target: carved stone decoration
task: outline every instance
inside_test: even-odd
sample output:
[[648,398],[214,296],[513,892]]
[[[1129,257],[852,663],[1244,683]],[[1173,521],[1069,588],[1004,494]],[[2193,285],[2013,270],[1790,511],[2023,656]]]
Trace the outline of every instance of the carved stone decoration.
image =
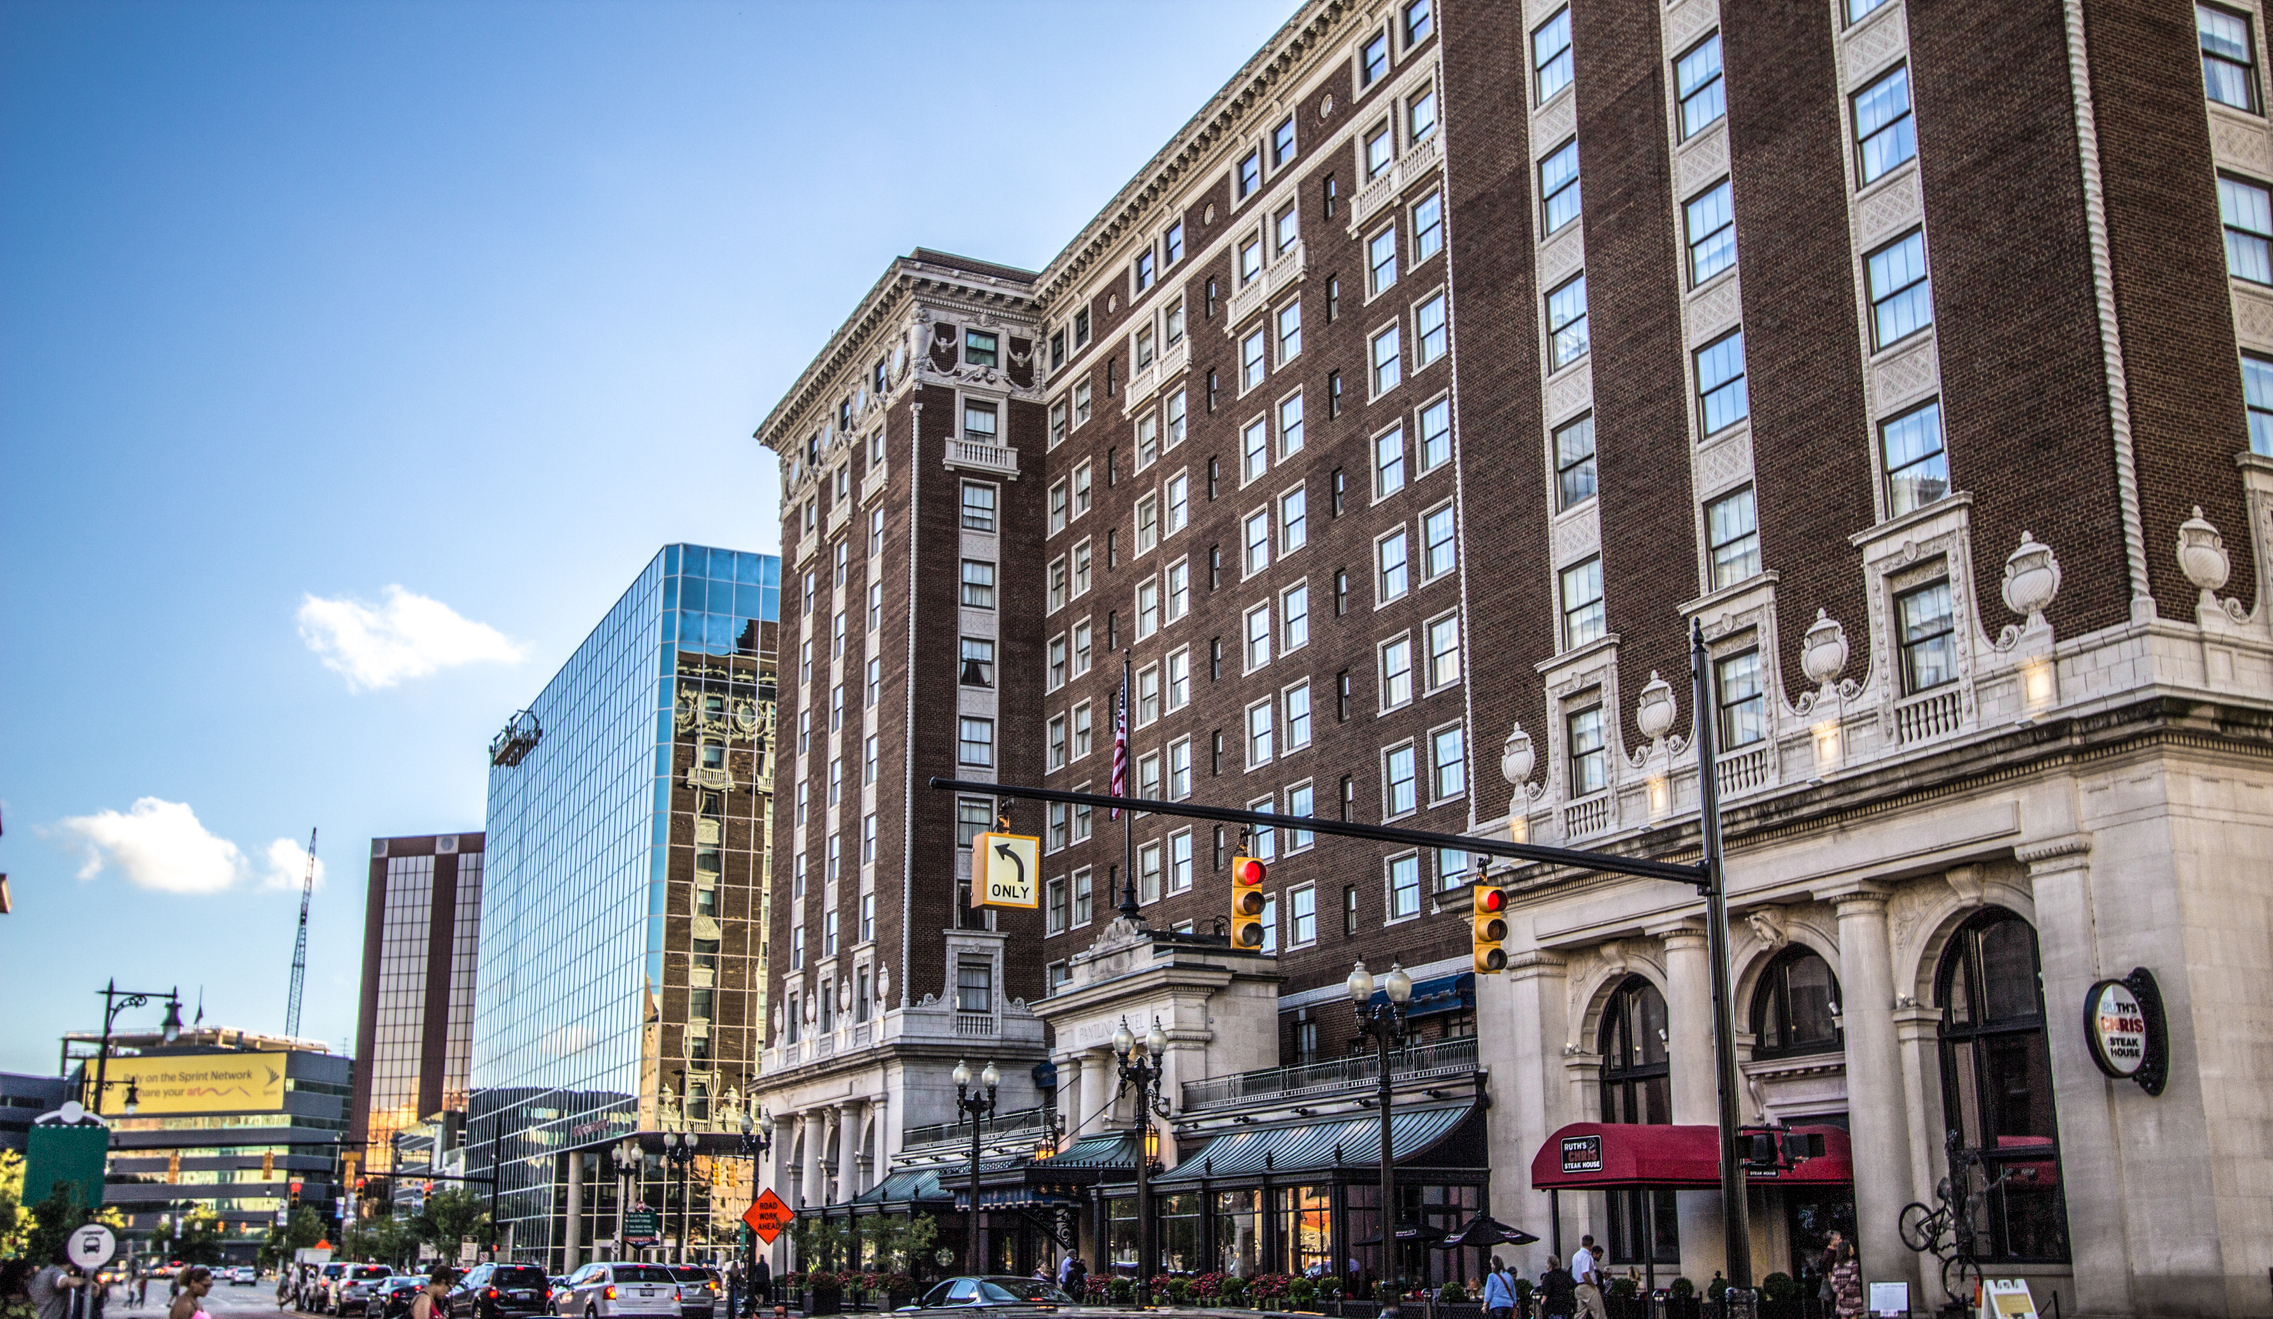
[[1817,620],[1803,635],[1801,665],[1806,676],[1820,687],[1827,687],[1837,680],[1848,660],[1848,642],[1842,626],[1827,616],[1827,610],[1819,608]]
[[803,1005],[804,1021],[809,1025],[816,1020],[817,1007],[815,994],[811,991],[807,991],[803,997]]
[[1747,912],[1746,919],[1753,932],[1771,952],[1780,950],[1789,940],[1785,909],[1773,906],[1765,906]]
[[1216,217],[1216,207],[1211,201],[1206,206],[1203,212],[1203,224],[1212,224]]
[[2050,547],[2035,540],[2030,532],[2023,530],[2019,547],[2007,558],[2001,591],[2002,597],[2008,609],[2024,618],[2026,628],[2033,629],[2044,625],[2043,612],[2056,596],[2062,581],[2061,569]]
[[1637,726],[1644,736],[1654,742],[1662,738],[1674,721],[1677,708],[1670,684],[1663,679],[1656,670],[1652,670],[1650,680],[1638,695],[1635,715]]
[[2194,506],[2192,517],[2180,526],[2176,552],[2179,565],[2188,579],[2201,593],[2201,608],[2218,609],[2215,593],[2225,585],[2230,575],[2230,559],[2218,530],[2205,519],[2201,506]]
[[776,1004],[771,1015],[773,1032],[778,1036],[782,1030],[783,1016],[780,1005]]
[[850,980],[839,982],[837,995],[839,1012],[849,1011],[852,1006],[852,990]]
[[1613,939],[1601,944],[1598,951],[1605,965],[1606,983],[1614,983],[1623,979],[1630,968],[1624,941]]
[[881,966],[877,969],[876,978],[876,989],[879,1002],[887,1002],[890,977],[889,968]]
[[1323,120],[1329,118],[1333,113],[1336,103],[1333,94],[1329,93],[1321,99],[1319,107],[1319,117]]

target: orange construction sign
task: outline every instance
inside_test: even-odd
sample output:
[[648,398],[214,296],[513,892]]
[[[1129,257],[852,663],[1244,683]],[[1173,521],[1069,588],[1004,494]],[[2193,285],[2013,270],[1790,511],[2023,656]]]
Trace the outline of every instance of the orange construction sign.
[[794,1217],[794,1211],[772,1189],[766,1189],[742,1216],[742,1220],[766,1244],[771,1245]]

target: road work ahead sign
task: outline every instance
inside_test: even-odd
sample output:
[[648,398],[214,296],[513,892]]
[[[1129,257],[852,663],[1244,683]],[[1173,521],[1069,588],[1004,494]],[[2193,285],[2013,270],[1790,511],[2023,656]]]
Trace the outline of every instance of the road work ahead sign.
[[973,856],[974,860],[973,906],[1038,909],[1040,839],[1036,837],[982,832],[974,840]]

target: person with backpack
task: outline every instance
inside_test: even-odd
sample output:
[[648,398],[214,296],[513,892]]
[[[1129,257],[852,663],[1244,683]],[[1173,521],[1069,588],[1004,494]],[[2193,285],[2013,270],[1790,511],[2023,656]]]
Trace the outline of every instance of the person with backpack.
[[1488,1319],[1513,1319],[1517,1301],[1513,1280],[1499,1257],[1492,1256],[1482,1287],[1482,1301]]

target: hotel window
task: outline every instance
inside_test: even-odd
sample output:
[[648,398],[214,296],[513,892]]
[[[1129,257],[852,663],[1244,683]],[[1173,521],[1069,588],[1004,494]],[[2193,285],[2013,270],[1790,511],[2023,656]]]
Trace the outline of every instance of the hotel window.
[[1583,357],[1589,349],[1588,318],[1585,277],[1582,272],[1549,293],[1547,299],[1548,328],[1551,338],[1551,369],[1559,369]]
[[1401,636],[1380,644],[1379,650],[1380,682],[1380,707],[1383,713],[1411,702],[1413,694],[1412,651],[1409,637]]
[[2261,456],[2273,456],[2273,360],[2244,354],[2242,361],[2251,450]]
[[1073,675],[1079,676],[1088,672],[1091,666],[1092,648],[1091,640],[1092,630],[1089,621],[1085,619],[1075,625],[1072,631],[1073,641]]
[[[1253,827],[1249,834],[1247,854],[1258,859],[1268,861],[1275,858],[1276,828],[1258,825]],[[1246,803],[1246,809],[1253,812],[1272,813],[1276,811],[1275,796],[1266,796]]]
[[1374,442],[1375,454],[1376,499],[1393,493],[1404,486],[1406,478],[1402,427],[1396,427],[1376,437]]
[[1063,769],[1067,762],[1067,721],[1065,715],[1051,717],[1047,725],[1048,765],[1052,770]]
[[1290,751],[1307,746],[1311,738],[1311,701],[1309,685],[1306,681],[1287,688],[1283,697],[1285,708],[1285,748]]
[[1261,383],[1266,373],[1266,337],[1264,331],[1258,329],[1245,337],[1242,343],[1241,393],[1249,391]]
[[1140,371],[1152,365],[1156,356],[1156,340],[1154,331],[1149,325],[1139,329],[1134,338],[1133,369]]
[[1251,577],[1266,568],[1270,562],[1270,512],[1265,508],[1251,513],[1244,521],[1245,550],[1243,576]]
[[885,522],[883,508],[872,510],[870,517],[869,544],[869,553],[873,557],[882,555],[884,548]]
[[1598,555],[1563,571],[1559,576],[1566,650],[1585,645],[1599,639],[1606,631],[1601,561]]
[[1933,317],[1922,231],[1915,231],[1871,254],[1867,260],[1868,292],[1872,307],[1875,345],[1882,349],[1931,325]]
[[1878,9],[1887,0],[1847,0],[1847,19],[1850,24],[1858,22],[1864,17]]
[[1938,402],[1929,403],[1881,424],[1880,433],[1887,482],[1889,516],[1899,516],[1936,501],[1947,494],[1950,484]]
[[1416,348],[1414,363],[1416,370],[1423,368],[1444,355],[1448,346],[1445,295],[1438,294],[1417,305],[1415,312]]
[[867,629],[871,634],[881,629],[882,598],[882,582],[879,580],[870,582],[868,589]]
[[1136,502],[1134,516],[1136,535],[1136,552],[1140,554],[1150,551],[1157,545],[1159,537],[1158,501],[1156,496],[1146,495]]
[[1464,886],[1469,882],[1474,855],[1462,849],[1437,848],[1436,853],[1437,892],[1449,892]]
[[1399,327],[1393,326],[1374,337],[1372,344],[1372,369],[1373,391],[1376,397],[1401,383],[1402,369]]
[[957,988],[957,1010],[964,1013],[990,1013],[993,1007],[993,970],[991,961],[966,957],[958,960]]
[[1170,653],[1165,660],[1167,683],[1166,696],[1167,708],[1172,711],[1180,709],[1190,702],[1190,663],[1188,650],[1179,649]]
[[1275,216],[1273,223],[1273,247],[1275,255],[1283,255],[1290,251],[1299,239],[1298,207],[1290,203]]
[[1289,911],[1289,944],[1301,945],[1315,942],[1317,935],[1315,887],[1305,886],[1288,891]]
[[1574,138],[1548,156],[1540,165],[1541,190],[1545,233],[1555,233],[1580,215],[1582,202],[1580,180],[1578,148]]
[[960,685],[988,688],[993,687],[994,643],[991,639],[964,637],[961,641],[961,668]]
[[1136,587],[1137,621],[1137,640],[1147,639],[1157,631],[1159,626],[1160,600],[1158,577],[1148,575]]
[[1281,654],[1300,648],[1308,643],[1308,597],[1306,584],[1291,587],[1281,596]]
[[1390,124],[1384,123],[1367,135],[1364,145],[1366,178],[1370,181],[1381,176],[1389,169],[1394,159],[1394,138]]
[[1542,104],[1571,83],[1573,76],[1570,11],[1567,6],[1532,33],[1532,50],[1538,101]]
[[1189,601],[1189,565],[1187,560],[1179,559],[1166,569],[1167,586],[1163,610],[1163,623],[1172,623],[1184,616],[1188,609]]
[[1748,417],[1748,396],[1742,330],[1738,329],[1699,350],[1695,356],[1698,395],[1703,433],[1710,436]]
[[2252,114],[2257,111],[2257,83],[2254,65],[2254,44],[2247,17],[2205,4],[2196,4],[2195,9],[2206,91],[2209,99]]
[[1861,183],[1868,184],[1915,156],[1916,144],[1906,66],[1894,69],[1854,96],[1853,111]]
[[[872,892],[861,896],[859,908],[859,941],[863,943],[873,942],[875,937],[875,896]],[[866,1006],[865,992],[861,1003],[864,1011]],[[865,984],[865,972],[862,980]]]
[[1067,928],[1068,898],[1065,878],[1050,878],[1047,887],[1047,932],[1052,935],[1063,934]]
[[[1419,857],[1417,853],[1409,853],[1390,859],[1387,863],[1387,875],[1389,891],[1389,919],[1393,921],[1417,916],[1420,910],[1421,884]],[[1405,754],[1410,755],[1409,746]]]
[[[1085,424],[1092,418],[1092,389],[1089,380],[1083,380],[1075,385],[1073,391],[1074,416],[1073,423],[1076,428]],[[1086,320],[1084,313],[1084,325]]]
[[1380,79],[1388,70],[1388,37],[1386,31],[1374,35],[1364,43],[1360,53],[1360,86],[1369,86]]
[[[1299,818],[1311,818],[1315,816],[1313,787],[1310,782],[1305,781],[1288,789],[1286,814]],[[1288,828],[1289,853],[1307,849],[1315,843],[1316,833],[1310,829]]]
[[1715,661],[1719,693],[1719,713],[1718,730],[1720,749],[1725,751],[1763,741],[1766,735],[1766,707],[1759,650],[1753,649]]
[[1092,565],[1093,561],[1091,541],[1085,539],[1076,544],[1072,551],[1072,592],[1075,599],[1089,592],[1093,580]]
[[[1358,930],[1358,894],[1356,885],[1345,885],[1343,893],[1343,925],[1345,937],[1354,937]],[[1348,818],[1348,811],[1345,804],[1344,819]],[[1347,784],[1347,776],[1343,781]]]
[[1424,515],[1423,520],[1424,544],[1424,581],[1433,580],[1452,571],[1456,563],[1456,550],[1453,507],[1448,503]]
[[1596,493],[1596,460],[1593,416],[1588,414],[1556,429],[1554,433],[1560,505],[1566,511]]
[[1294,117],[1290,114],[1280,122],[1273,132],[1271,142],[1271,164],[1274,169],[1284,165],[1294,156],[1296,142]]
[[1071,480],[1072,500],[1072,516],[1077,519],[1090,511],[1091,501],[1092,469],[1089,461],[1085,460],[1075,467]]
[[1450,460],[1449,399],[1440,399],[1421,410],[1419,417],[1419,438],[1418,455],[1419,468],[1424,473],[1433,470]]
[[964,438],[970,442],[988,445],[994,445],[997,435],[997,411],[992,403],[966,402],[964,409]]
[[1396,228],[1392,227],[1382,231],[1369,240],[1368,249],[1369,286],[1374,297],[1396,284],[1398,278]]
[[1048,610],[1053,612],[1063,607],[1068,601],[1066,561],[1061,557],[1051,561],[1047,569],[1048,591]]
[[1062,633],[1049,640],[1047,654],[1047,689],[1053,691],[1063,686],[1067,678],[1068,651],[1066,637]]
[[1090,753],[1092,742],[1092,727],[1091,706],[1086,701],[1072,708],[1072,757],[1077,760]]
[[1272,610],[1268,604],[1253,606],[1246,614],[1245,668],[1252,671],[1268,664],[1271,656]]
[[1400,598],[1410,587],[1407,531],[1401,528],[1384,536],[1376,544],[1377,572],[1376,577],[1376,606]]
[[1459,797],[1465,793],[1464,733],[1459,724],[1431,733],[1432,802],[1440,802]]
[[1192,837],[1189,829],[1170,834],[1168,841],[1168,891],[1172,893],[1185,892],[1193,886],[1193,862]]
[[1137,725],[1141,727],[1157,721],[1161,712],[1160,670],[1157,666],[1149,665],[1136,672],[1134,714]]
[[957,818],[957,848],[969,849],[978,833],[985,832],[992,827],[994,819],[994,807],[991,799],[985,798],[959,797],[956,802]]
[[[1165,448],[1172,449],[1181,444],[1186,437],[1187,419],[1187,405],[1185,391],[1179,390],[1168,396],[1166,407],[1166,435]],[[1175,308],[1176,325],[1181,326],[1181,303]]]
[[[802,969],[805,964],[805,932],[801,927],[791,931],[791,969]],[[797,1036],[798,1014],[793,1006],[789,1014],[790,1023],[789,1030],[790,1039],[794,1041]]]
[[1049,850],[1054,851],[1063,849],[1070,843],[1070,808],[1065,802],[1049,803],[1048,822]]
[[1239,197],[1243,199],[1254,192],[1260,186],[1261,174],[1261,160],[1259,151],[1251,150],[1239,161],[1237,173]]
[[1457,614],[1438,619],[1428,624],[1426,630],[1428,674],[1427,678],[1429,690],[1438,690],[1459,680],[1461,669],[1459,638],[1459,620]]
[[994,485],[966,482],[962,486],[962,525],[964,529],[990,533],[996,531],[996,513],[997,489]]
[[1242,434],[1242,485],[1257,479],[1268,469],[1268,428],[1265,419],[1258,418],[1245,427]]
[[1301,304],[1298,300],[1282,308],[1277,315],[1277,334],[1278,360],[1282,366],[1300,354],[1302,347],[1301,314]]
[[968,607],[990,609],[994,608],[994,564],[982,561],[963,560],[961,566],[961,603]]
[[1430,89],[1412,98],[1408,106],[1408,145],[1416,145],[1428,139],[1437,128],[1436,98],[1434,90]]
[[1694,288],[1734,264],[1736,254],[1730,181],[1724,180],[1686,204],[1685,212],[1691,283]]
[[1251,769],[1268,763],[1273,757],[1273,710],[1270,702],[1265,701],[1247,709],[1247,767]]
[[[1087,868],[1075,872],[1072,877],[1073,897],[1073,923],[1077,926],[1084,926],[1090,923],[1092,918],[1092,892],[1091,873]],[[1083,806],[1082,811],[1089,809]]]
[[1139,254],[1134,266],[1136,291],[1141,293],[1150,288],[1156,278],[1155,261],[1155,254],[1149,250]]
[[1719,590],[1757,575],[1761,568],[1760,551],[1753,487],[1747,486],[1710,503],[1706,509],[1706,524],[1711,563],[1712,589]]
[[1432,0],[1412,0],[1404,8],[1404,25],[1405,43],[1409,46],[1417,44],[1431,34],[1433,27],[1433,11]]
[[993,721],[985,719],[964,717],[959,720],[959,764],[981,767],[991,767],[993,763]]
[[1954,682],[1957,678],[1955,624],[1952,596],[1948,581],[1944,579],[1902,593],[1896,600],[1904,694],[1914,694]]
[[972,329],[965,332],[965,360],[968,365],[986,367],[998,367],[998,339],[996,334]]
[[[1072,834],[1073,841],[1077,843],[1090,840],[1092,833],[1092,808],[1086,804],[1076,804],[1074,808]],[[1076,895],[1077,902],[1076,909],[1080,919],[1086,922],[1085,908],[1081,901],[1085,885],[1080,882],[1082,876],[1077,872]],[[1076,786],[1075,791],[1088,792],[1089,784],[1083,783]]]
[[1290,457],[1303,449],[1305,440],[1303,397],[1299,391],[1280,402],[1278,409],[1278,417],[1281,458]]
[[1596,705],[1571,713],[1567,719],[1568,747],[1572,797],[1585,796],[1604,789],[1607,785],[1608,755],[1605,738],[1605,721],[1602,706]]
[[1183,226],[1179,221],[1170,224],[1164,234],[1165,262],[1169,265],[1173,265],[1182,259],[1184,252]]
[[1306,488],[1298,487],[1280,496],[1281,556],[1302,549],[1307,543]]
[[1190,797],[1192,789],[1191,745],[1189,739],[1181,739],[1168,746],[1168,792],[1170,797],[1181,800]]
[[1442,249],[1444,240],[1442,193],[1433,191],[1413,208],[1414,237],[1413,242],[1414,259],[1416,266]]
[[1690,138],[1725,115],[1725,93],[1720,34],[1716,32],[1676,60],[1677,90],[1681,105],[1682,138]]
[[1160,754],[1152,753],[1141,756],[1138,761],[1136,797],[1148,800],[1157,800],[1160,796],[1162,766]]
[[[1328,418],[1335,418],[1341,416],[1343,388],[1340,369],[1328,371],[1327,381],[1328,387]],[[1330,294],[1331,287],[1335,281],[1329,280]]]
[[2269,252],[2269,245],[2273,245],[2273,201],[2264,187],[2229,177],[2221,177],[2218,182],[2221,217],[2224,229],[2228,271],[2232,276],[2260,284],[2273,284],[2273,252]]

